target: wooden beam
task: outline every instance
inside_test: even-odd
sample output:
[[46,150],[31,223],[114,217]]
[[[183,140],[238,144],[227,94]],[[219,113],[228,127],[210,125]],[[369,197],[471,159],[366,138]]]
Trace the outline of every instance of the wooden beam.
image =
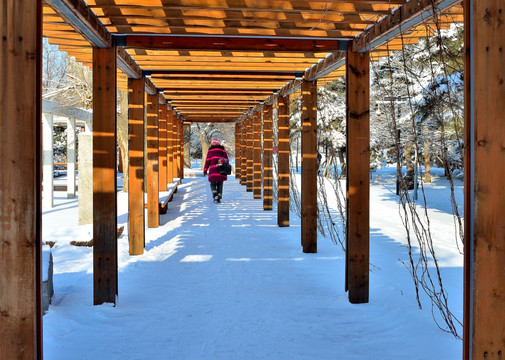
[[159,191],[167,191],[167,142],[167,107],[166,102],[163,104],[159,104]]
[[273,210],[273,138],[273,105],[265,105],[263,113],[263,185],[263,209],[266,211]]
[[158,96],[158,90],[151,80],[148,78],[144,77],[145,81],[145,86],[146,90],[149,95],[154,95]]
[[317,80],[329,74],[339,68],[345,65],[345,60],[346,52],[341,51],[332,54],[326,58],[322,61],[314,65],[305,73],[304,78],[310,81]]
[[66,23],[73,27],[75,31],[81,35],[92,45],[96,47],[105,48],[112,46],[111,35],[107,29],[95,14],[83,0],[45,0],[44,2],[54,10],[60,17],[64,19]]
[[505,112],[505,88],[504,84],[505,72],[503,65],[503,51],[505,44],[502,27],[504,1],[472,0],[465,2],[465,39],[466,43],[465,84],[465,126],[466,132],[465,159],[465,270],[464,359],[499,359],[505,357],[505,301],[504,271],[505,253],[505,221],[502,208],[505,201],[505,190],[503,186],[503,170],[505,166],[505,156],[503,138],[505,127],[502,116]]
[[142,70],[132,57],[128,54],[124,48],[117,47],[117,63],[119,68],[130,78],[138,79],[142,78]]
[[347,220],[346,243],[346,289],[349,294],[349,302],[354,303],[367,303],[369,298],[369,175],[370,153],[370,134],[369,127],[370,123],[369,78],[369,52],[363,53],[348,52],[346,77],[347,83],[347,153],[347,204],[346,208]]
[[169,78],[175,77],[188,76],[191,78],[201,76],[205,76],[209,77],[216,76],[226,76],[233,77],[231,76],[250,77],[270,77],[279,78],[290,77],[294,77],[295,73],[294,71],[277,71],[273,69],[272,71],[248,71],[226,70],[186,70],[178,69],[180,70],[162,69],[154,69],[150,70],[145,70],[143,73],[156,76],[157,75],[169,75]]
[[262,193],[262,161],[261,157],[262,147],[261,141],[262,121],[262,115],[259,111],[255,111],[252,116],[253,138],[253,199],[261,199]]
[[0,48],[0,151],[2,162],[2,170],[0,174],[0,235],[0,357],[7,359],[42,359],[41,261],[41,224],[42,204],[41,183],[42,141],[41,136],[42,112],[41,88],[42,72],[42,5],[40,1],[26,1],[8,0],[3,2],[0,8],[0,36],[2,43]]
[[278,106],[278,146],[277,150],[278,162],[278,202],[277,206],[278,210],[278,226],[282,227],[286,227],[290,225],[289,218],[290,194],[290,158],[290,126],[289,122],[290,118],[290,113],[289,109],[290,105],[290,100],[289,95],[287,96],[279,97]]
[[129,34],[116,36],[116,45],[139,49],[149,49],[209,51],[270,51],[293,52],[330,52],[347,49],[348,40],[331,39],[321,38],[297,38],[263,37],[223,36],[205,36],[183,35],[146,35]]
[[134,79],[130,78],[128,81],[129,94],[128,99],[128,113],[129,147],[128,152],[129,160],[128,199],[129,255],[138,255],[143,254],[145,241],[145,222],[144,199],[144,125],[145,95],[144,79]]
[[94,304],[111,303],[115,304],[118,293],[117,277],[118,273],[117,250],[117,203],[116,180],[116,141],[117,137],[116,130],[116,48],[99,48],[93,47],[93,54],[93,257],[94,267],[93,271],[94,285]]
[[148,224],[148,228],[155,228],[159,227],[159,128],[159,107],[158,94],[151,95],[147,95],[147,150],[147,162],[146,166],[147,170],[147,202]]
[[435,13],[439,14],[444,11],[460,3],[462,0],[418,0],[416,1],[409,1],[402,5],[395,11],[384,17],[374,25],[365,30],[355,37],[352,43],[352,50],[358,52],[363,52],[372,50],[386,43],[397,36],[401,33],[409,30],[431,19]]
[[302,80],[302,113],[301,117],[302,154],[301,189],[301,239],[304,253],[317,253],[317,81],[312,81]]

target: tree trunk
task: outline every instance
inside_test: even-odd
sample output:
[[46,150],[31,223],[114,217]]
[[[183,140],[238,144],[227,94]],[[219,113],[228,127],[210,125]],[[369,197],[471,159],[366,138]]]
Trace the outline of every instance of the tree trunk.
[[128,157],[128,93],[118,89],[119,96],[120,100],[120,107],[121,113],[117,117],[117,139],[120,150],[120,155],[122,159],[123,175],[123,192],[128,192],[128,170],[129,166]]
[[425,173],[425,183],[431,183],[432,180],[431,173],[430,150],[430,140],[427,136],[424,141],[424,153]]
[[406,186],[408,190],[412,190],[414,187],[414,169],[415,171],[413,158],[415,149],[414,145],[412,142],[408,142],[406,145],[405,149],[404,156],[406,162],[407,172],[405,176],[404,177],[404,181]]
[[209,147],[209,145],[206,138],[206,134],[203,132],[199,131],[199,135],[201,143],[202,149],[202,157],[201,170],[205,169],[204,168],[205,163],[207,154]]

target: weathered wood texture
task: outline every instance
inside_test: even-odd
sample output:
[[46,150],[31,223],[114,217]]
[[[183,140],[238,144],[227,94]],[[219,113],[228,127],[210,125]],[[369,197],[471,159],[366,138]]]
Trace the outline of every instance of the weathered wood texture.
[[180,159],[179,177],[180,179],[184,179],[184,157],[185,159],[184,150],[185,146],[184,135],[184,126],[182,120],[179,125],[179,135],[180,143],[179,148],[180,156],[179,161]]
[[179,143],[178,130],[178,126],[179,118],[175,112],[174,111],[173,118],[173,135],[172,140],[173,162],[173,178],[178,178],[179,172],[179,158],[178,149]]
[[159,109],[158,94],[152,95],[147,94],[147,133],[146,131],[147,138],[147,196],[148,228],[154,228],[159,227],[159,151],[159,133],[158,129],[159,115]]
[[174,153],[173,149],[174,135],[174,111],[169,107],[167,115],[167,183],[169,184],[173,183],[174,173]]
[[465,269],[468,269],[465,299],[466,318],[465,359],[502,359],[505,355],[505,265],[505,219],[503,215],[503,205],[505,201],[505,189],[503,182],[505,163],[504,139],[505,125],[503,118],[505,111],[505,69],[503,65],[505,61],[503,27],[505,1],[487,0],[467,1],[468,22],[465,27],[467,43],[467,71],[470,76],[466,84],[467,92],[465,126],[469,131],[465,152],[470,157],[466,171],[468,187],[465,192],[465,223],[467,223],[465,242]]
[[265,105],[263,115],[263,210],[273,210],[273,139],[273,105]]
[[262,193],[262,145],[261,141],[262,121],[262,117],[261,112],[257,111],[253,113],[252,121],[253,123],[253,199],[261,199]]
[[247,185],[247,130],[247,123],[245,118],[241,122],[241,177],[240,181],[241,185]]
[[290,194],[290,168],[289,170],[290,162],[290,132],[289,121],[290,117],[289,110],[290,100],[289,95],[278,98],[278,146],[277,150],[278,158],[278,225],[281,227],[285,227],[290,225],[289,218]]
[[144,130],[145,88],[143,79],[130,79],[128,81],[129,94],[128,99],[128,117],[129,147],[128,151],[129,161],[129,188],[128,197],[129,255],[138,255],[143,254],[145,241],[145,222],[144,199]]
[[167,191],[167,104],[160,104],[159,107],[159,191]]
[[301,239],[304,253],[317,253],[317,186],[317,81],[312,81],[302,80],[302,115],[301,119],[302,123],[301,135],[302,139],[302,158],[301,181],[301,210],[302,214],[301,223]]
[[241,137],[240,123],[236,121],[235,126],[235,175],[236,179],[240,180],[241,160],[241,149],[240,145]]
[[93,248],[94,268],[94,304],[98,305],[106,302],[115,304],[118,292],[117,233],[117,203],[116,180],[116,74],[116,48],[93,48],[93,199],[93,236],[94,244]]
[[246,119],[247,129],[246,127],[247,139],[247,151],[246,155],[247,159],[247,167],[246,169],[247,173],[246,192],[253,192],[253,120],[251,115],[248,115]]
[[0,36],[2,43],[0,47],[0,150],[2,166],[0,173],[0,338],[0,358],[5,359],[42,359],[41,272],[41,148],[42,103],[41,98],[42,30],[41,26],[42,10],[40,1],[30,1],[6,0],[0,8]]
[[346,283],[349,294],[350,303],[367,303],[369,298],[369,172],[370,154],[369,145],[370,141],[369,120],[369,52],[361,53],[349,52],[347,56],[346,68],[347,130],[347,202],[346,213],[347,217],[346,248]]

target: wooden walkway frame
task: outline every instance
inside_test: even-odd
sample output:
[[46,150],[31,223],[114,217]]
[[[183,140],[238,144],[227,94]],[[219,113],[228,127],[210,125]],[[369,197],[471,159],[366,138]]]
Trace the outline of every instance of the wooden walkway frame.
[[465,274],[463,359],[505,359],[505,279],[505,219],[503,215],[503,205],[505,201],[505,192],[503,184],[505,157],[503,134],[505,134],[505,123],[502,118],[505,113],[505,69],[503,65],[504,59],[505,39],[502,26],[505,1],[487,0],[473,0],[465,2],[465,47],[465,132],[466,139],[465,154]]
[[253,199],[261,199],[262,195],[262,143],[261,139],[262,119],[261,113],[259,111],[255,111],[252,116],[253,132]]
[[241,137],[240,122],[236,122],[235,125],[235,178],[239,180],[240,180],[241,166]]
[[289,108],[290,102],[290,98],[288,94],[287,96],[278,97],[278,146],[277,150],[278,162],[278,201],[277,205],[278,213],[278,227],[286,227],[290,225],[289,215],[290,199],[290,158],[290,128],[289,124],[290,116],[290,112]]
[[163,97],[159,96],[159,191],[167,192],[167,142],[168,144],[167,135],[168,134],[167,127],[167,107],[166,102]]
[[370,125],[369,76],[369,52],[357,53],[349,51],[347,55],[346,67],[347,133],[347,183],[347,201],[346,212],[347,220],[346,243],[346,289],[351,303],[367,303],[369,298],[369,195],[370,133],[369,129]]
[[252,115],[248,114],[246,118],[247,150],[246,154],[247,162],[246,173],[247,171],[246,192],[253,192],[253,132]]
[[129,161],[128,211],[128,219],[129,255],[138,255],[143,254],[145,243],[145,222],[144,199],[144,149],[145,95],[145,88],[144,79],[134,79],[130,78],[128,81],[128,89],[129,93],[128,100],[128,115],[129,147],[128,151]]
[[269,105],[264,105],[263,118],[263,190],[263,210],[268,211],[273,209],[273,129],[273,107],[270,103]]
[[148,224],[148,228],[155,228],[159,227],[159,157],[158,153],[159,147],[159,134],[158,127],[159,107],[158,94],[147,94],[147,129],[146,133],[147,139],[147,161],[146,165],[147,173],[147,202]]
[[111,303],[115,304],[118,291],[117,229],[116,142],[117,137],[116,128],[116,81],[117,77],[116,56],[116,48],[99,48],[93,47],[93,189],[93,252],[94,304]]
[[41,260],[41,223],[42,205],[41,183],[42,141],[41,135],[42,115],[41,87],[42,73],[42,6],[40,1],[22,1],[10,0],[0,8],[0,19],[16,19],[0,25],[0,35],[2,42],[0,49],[0,150],[2,161],[2,170],[0,176],[0,212],[2,219],[0,223],[0,357],[7,359],[42,359]]
[[172,168],[173,172],[173,178],[178,178],[179,173],[178,166],[179,159],[178,158],[178,128],[177,124],[179,120],[179,119],[174,109],[173,114],[173,121],[172,125],[173,127],[172,138],[172,142],[173,164]]
[[240,184],[246,186],[247,184],[247,126],[246,119],[244,119],[240,122],[241,126],[241,173]]
[[167,113],[167,184],[170,184],[174,182],[174,153],[173,149],[174,133],[174,112],[169,105]]
[[301,192],[301,241],[304,253],[317,253],[317,216],[318,211],[317,206],[317,108],[317,81],[308,81],[304,79],[302,82],[302,109],[301,118],[302,124],[301,128],[302,144]]

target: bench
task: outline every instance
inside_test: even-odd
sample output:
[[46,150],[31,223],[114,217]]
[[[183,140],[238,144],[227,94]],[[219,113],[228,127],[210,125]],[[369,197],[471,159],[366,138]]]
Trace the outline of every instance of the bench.
[[[173,183],[167,184],[167,191],[160,191],[159,194],[159,213],[162,214],[166,214],[168,207],[168,202],[171,202],[173,198],[173,194],[177,192],[178,187],[181,182],[181,178],[174,178]],[[147,207],[147,194],[144,194],[144,197],[145,207]]]

